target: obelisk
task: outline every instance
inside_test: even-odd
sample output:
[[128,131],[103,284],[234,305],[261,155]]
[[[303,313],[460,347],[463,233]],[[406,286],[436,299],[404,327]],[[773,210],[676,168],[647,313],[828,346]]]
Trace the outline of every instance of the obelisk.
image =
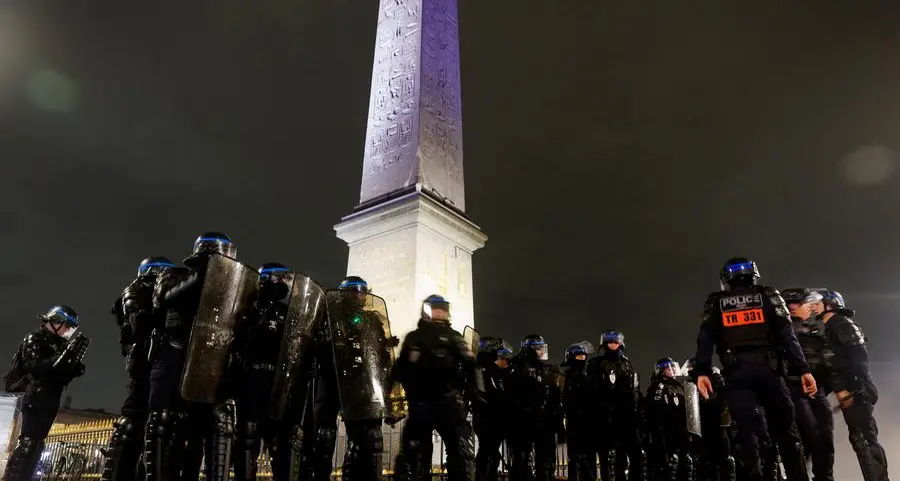
[[335,226],[337,236],[349,245],[348,275],[358,275],[367,280],[375,293],[385,298],[388,306],[393,334],[401,338],[416,327],[423,299],[432,294],[444,295],[452,304],[453,327],[458,330],[474,325],[472,271],[472,254],[484,245],[487,238],[466,215],[464,194],[459,43],[456,0],[380,0],[360,199],[354,211]]

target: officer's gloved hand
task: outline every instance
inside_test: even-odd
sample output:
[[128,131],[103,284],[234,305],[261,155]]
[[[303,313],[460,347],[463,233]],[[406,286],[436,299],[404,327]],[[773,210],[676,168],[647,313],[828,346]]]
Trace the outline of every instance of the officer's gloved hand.
[[86,369],[84,364],[80,362],[73,364],[72,367],[72,376],[78,378],[76,377],[81,377],[85,372]]
[[387,338],[385,342],[386,346],[392,348],[398,346],[400,343],[399,338],[395,336],[390,336],[392,337]]
[[385,416],[384,420],[385,424],[390,425],[388,426],[394,427],[407,416],[404,414],[399,415],[391,415]]

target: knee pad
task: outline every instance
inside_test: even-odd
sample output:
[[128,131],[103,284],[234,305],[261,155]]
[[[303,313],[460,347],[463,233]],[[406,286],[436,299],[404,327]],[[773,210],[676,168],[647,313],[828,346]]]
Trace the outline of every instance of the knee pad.
[[133,442],[135,439],[139,439],[144,426],[139,424],[135,419],[127,416],[122,416],[113,423],[114,428],[113,435],[113,439],[116,439],[118,442],[123,443]]
[[235,416],[234,405],[230,403],[221,403],[214,406],[212,411],[214,422],[214,428],[217,434],[221,436],[230,437],[234,435]]
[[867,448],[868,442],[863,433],[861,429],[849,429],[849,438],[852,448],[857,452],[865,451]]

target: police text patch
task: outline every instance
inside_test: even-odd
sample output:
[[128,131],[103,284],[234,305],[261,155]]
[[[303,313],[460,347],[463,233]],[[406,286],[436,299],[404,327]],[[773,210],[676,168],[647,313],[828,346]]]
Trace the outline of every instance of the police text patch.
[[762,295],[758,293],[750,293],[724,297],[720,299],[720,309],[722,313],[722,322],[724,327],[738,327],[747,325],[760,324],[765,322],[765,318],[763,312],[763,304]]

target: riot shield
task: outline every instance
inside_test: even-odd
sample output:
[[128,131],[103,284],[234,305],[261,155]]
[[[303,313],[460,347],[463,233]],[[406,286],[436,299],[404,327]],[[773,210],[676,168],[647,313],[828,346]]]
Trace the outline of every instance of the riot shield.
[[306,398],[308,381],[308,373],[314,354],[315,337],[324,313],[325,292],[315,281],[297,272],[293,277],[289,296],[285,301],[288,306],[279,356],[270,398],[269,416],[276,420],[282,420],[289,407],[301,409]]
[[256,270],[234,259],[214,253],[209,259],[197,312],[193,324],[181,384],[181,395],[185,400],[204,403],[219,403],[220,380],[226,375],[231,345],[237,327],[247,319],[255,304],[259,290],[258,275]]
[[685,412],[686,430],[690,433],[698,437],[702,436],[701,426],[700,407],[701,399],[697,385],[688,377],[681,377],[680,380],[683,387],[685,400],[684,404]]
[[349,291],[329,290],[326,294],[326,300],[329,328],[332,338],[335,365],[343,420],[348,421],[378,419],[398,415],[403,411],[402,394],[398,386],[386,386],[395,358],[394,349],[386,342],[391,336],[389,320],[385,301],[380,297],[370,294]]
[[[473,359],[476,357],[480,344],[480,335],[478,331],[472,327],[466,326],[463,332],[463,337]],[[475,368],[474,373],[475,378],[473,381],[476,389],[481,392],[486,392],[486,389],[483,372],[480,368]]]
[[479,346],[480,342],[480,336],[479,332],[472,327],[466,326],[463,332],[463,337],[466,343],[469,347],[472,355],[475,356],[478,351]]

